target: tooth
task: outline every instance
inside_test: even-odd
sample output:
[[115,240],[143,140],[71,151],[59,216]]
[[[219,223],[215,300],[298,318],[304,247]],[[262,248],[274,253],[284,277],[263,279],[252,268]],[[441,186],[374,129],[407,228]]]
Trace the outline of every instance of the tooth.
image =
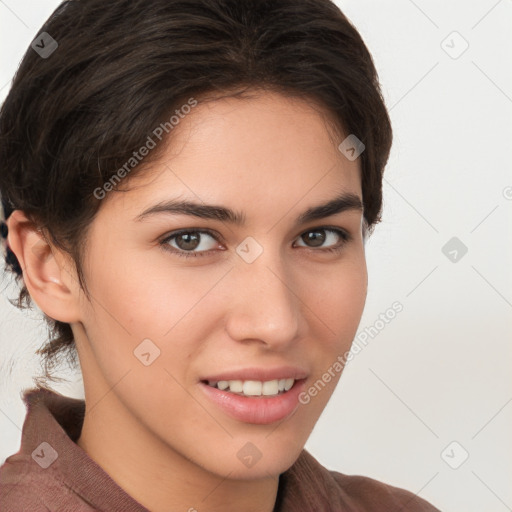
[[246,381],[238,380],[222,381],[207,381],[210,386],[216,387],[220,390],[227,390],[236,393],[242,393],[248,396],[273,396],[277,395],[281,392],[290,390],[293,387],[295,380],[291,378],[286,379],[277,379],[270,381],[254,381],[250,380]]
[[262,394],[265,395],[277,395],[279,391],[278,382],[278,380],[271,380],[273,381],[269,381],[263,382],[262,387]]
[[262,392],[262,382],[260,381],[245,381],[243,384],[243,392],[245,395],[254,396],[261,396]]
[[231,392],[237,392],[241,393],[243,390],[243,381],[239,380],[231,380],[233,381],[229,381],[229,388]]
[[286,379],[285,381],[285,385],[284,390],[287,391],[292,387],[294,383],[294,379]]

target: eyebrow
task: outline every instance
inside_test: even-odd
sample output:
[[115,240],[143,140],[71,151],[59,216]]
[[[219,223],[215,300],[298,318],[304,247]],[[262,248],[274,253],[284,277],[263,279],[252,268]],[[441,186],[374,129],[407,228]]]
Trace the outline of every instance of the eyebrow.
[[[246,218],[244,212],[238,212],[223,206],[204,204],[186,200],[171,199],[159,203],[146,209],[133,220],[137,221],[141,221],[150,216],[161,214],[179,214],[191,216],[203,219],[217,220],[239,226],[242,226],[245,222]],[[327,217],[347,211],[363,211],[364,208],[360,196],[350,193],[343,193],[325,203],[315,206],[309,208],[298,216],[295,222],[296,226],[302,224]]]

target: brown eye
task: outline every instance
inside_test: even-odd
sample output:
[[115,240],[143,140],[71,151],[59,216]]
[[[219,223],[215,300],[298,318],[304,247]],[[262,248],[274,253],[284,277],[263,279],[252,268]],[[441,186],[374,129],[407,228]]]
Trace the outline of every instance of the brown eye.
[[322,246],[326,238],[325,230],[321,230],[310,231],[300,236],[306,243],[313,247]]
[[218,245],[216,238],[210,233],[206,231],[190,230],[180,230],[182,231],[172,233],[159,243],[172,252],[180,256],[201,256],[208,253]]
[[323,227],[309,230],[301,235],[298,240],[302,241],[304,245],[299,244],[300,247],[317,248],[328,250],[334,250],[337,248],[341,248],[346,242],[350,240],[350,235],[341,229]]
[[186,233],[175,236],[176,245],[181,249],[184,250],[192,250],[196,249],[200,242],[201,236],[197,233]]

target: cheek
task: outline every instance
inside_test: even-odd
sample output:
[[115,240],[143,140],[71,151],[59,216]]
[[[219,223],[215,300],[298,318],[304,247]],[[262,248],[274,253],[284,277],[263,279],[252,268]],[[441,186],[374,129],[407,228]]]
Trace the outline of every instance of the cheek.
[[363,256],[347,263],[337,272],[330,272],[323,280],[315,279],[309,288],[314,291],[309,297],[308,305],[312,303],[314,315],[310,315],[310,325],[316,326],[310,336],[314,342],[308,346],[307,354],[312,364],[312,374],[299,400],[301,404],[300,414],[303,422],[312,427],[324,409],[336,387],[343,371],[347,355],[357,331],[365,304],[367,289],[367,274],[365,261]]
[[323,275],[310,277],[306,285],[310,291],[309,299],[314,307],[314,311],[318,316],[330,329],[331,334],[336,333],[337,343],[350,344],[359,324],[365,304],[367,291],[367,272],[364,254],[359,257],[355,257],[341,263],[337,269],[331,269]]
[[[165,366],[183,380],[187,369],[184,362],[193,359],[201,349],[205,335],[219,309],[211,306],[216,286],[228,269],[224,268],[203,267],[179,268],[171,264],[162,266],[161,260],[153,263],[148,259],[125,253],[111,259],[117,264],[96,266],[87,282],[92,296],[91,304],[87,306],[85,325],[96,358],[105,373],[116,379],[126,367],[140,370],[142,366],[136,358],[139,347],[159,355],[152,367]],[[145,373],[142,379],[151,380],[153,373]]]
[[[96,314],[108,323],[117,324],[117,328],[125,329],[135,336],[162,338],[178,323],[186,319],[187,314],[193,310],[201,300],[222,276],[224,270],[201,267],[180,268],[178,264],[139,250],[125,253],[109,258],[116,264],[98,265],[91,271],[90,287],[93,297],[93,307]],[[113,247],[110,254],[116,254]]]

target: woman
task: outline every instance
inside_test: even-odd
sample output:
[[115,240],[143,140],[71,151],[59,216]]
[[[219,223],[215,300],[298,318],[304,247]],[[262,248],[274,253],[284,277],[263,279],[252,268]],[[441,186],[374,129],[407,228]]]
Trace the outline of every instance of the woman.
[[25,392],[27,408],[20,451],[9,458],[0,470],[1,510],[246,511],[431,511],[438,510],[411,493],[367,478],[328,471],[302,448],[334,390],[363,311],[367,287],[364,241],[380,218],[382,175],[390,151],[392,132],[372,59],[359,34],[331,1],[150,0],[81,0],[64,2],[41,29],[22,62],[0,114],[1,191],[6,221],[3,229],[9,266],[23,283],[19,303],[34,301],[44,313],[53,335],[42,352],[49,369],[60,356],[77,354],[84,381],[85,401],[70,399],[41,386]]

